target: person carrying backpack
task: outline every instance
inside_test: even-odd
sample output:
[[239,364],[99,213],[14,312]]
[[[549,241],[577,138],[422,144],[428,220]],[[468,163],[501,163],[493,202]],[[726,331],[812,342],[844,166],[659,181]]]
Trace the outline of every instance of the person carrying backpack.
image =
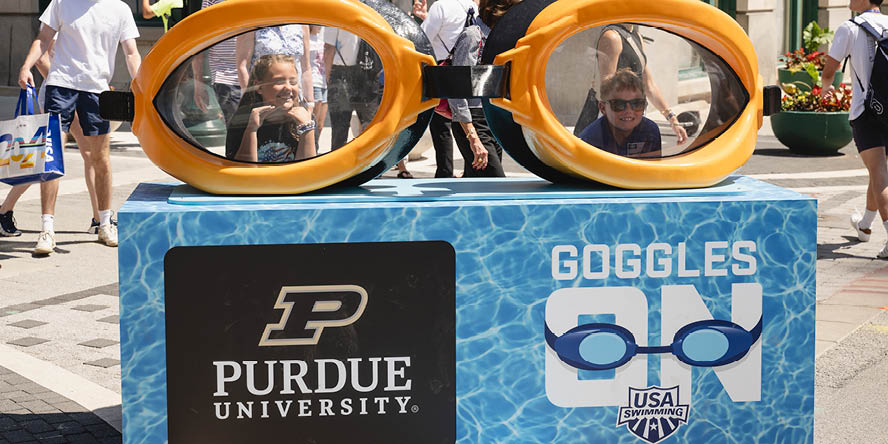
[[[888,55],[886,51],[888,32],[888,17],[882,15],[879,8],[884,0],[851,0],[849,8],[861,15],[838,26],[827,58],[821,80],[824,87],[821,92],[821,98],[835,91],[832,82],[842,60],[849,56],[854,69],[853,92],[849,116],[855,143],[869,174],[869,181],[866,199],[866,210],[862,217],[859,213],[852,214],[850,220],[859,240],[865,242],[870,239],[872,222],[878,212],[888,233],[888,159],[885,154],[888,143],[888,113],[874,97],[886,96],[886,73],[880,71],[888,68]],[[876,257],[888,259],[888,241]],[[878,40],[871,32],[878,35]]]
[[[421,22],[421,26],[430,41],[435,57],[439,64],[450,56],[453,51],[457,38],[461,35],[465,27],[472,23],[467,23],[467,13],[477,11],[477,0],[437,0],[429,8],[427,0],[414,0],[413,7],[413,16]],[[454,130],[450,119],[438,113],[434,113],[429,125],[429,129],[432,140],[436,158],[435,178],[453,178],[453,158]]]

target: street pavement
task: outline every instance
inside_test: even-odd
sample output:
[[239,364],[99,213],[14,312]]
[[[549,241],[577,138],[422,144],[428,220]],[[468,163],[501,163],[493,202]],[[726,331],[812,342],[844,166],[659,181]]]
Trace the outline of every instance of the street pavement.
[[[28,190],[15,209],[15,217],[24,234],[16,238],[0,238],[0,443],[120,442],[120,373],[117,251],[96,242],[96,235],[85,233],[91,218],[89,199],[83,179],[82,161],[75,148],[65,149],[66,175],[61,182],[56,217],[58,248],[52,255],[40,257],[30,254],[40,227],[40,205],[37,185]],[[852,211],[863,208],[867,175],[853,145],[843,148],[837,156],[806,157],[792,154],[774,138],[767,121],[759,134],[755,155],[738,172],[815,197],[818,203],[818,247],[817,274],[815,443],[888,443],[884,428],[888,412],[888,260],[873,259],[886,240],[886,232],[875,224],[871,242],[860,243],[852,235],[847,218]],[[176,181],[150,163],[126,124],[112,135],[113,196],[114,208],[119,208],[139,182]],[[433,177],[435,166],[430,142],[426,135],[407,166],[416,177]],[[0,121],[11,118],[15,97],[0,96]],[[503,162],[509,176],[534,177],[508,158]],[[455,171],[462,170],[462,162],[456,154]]]

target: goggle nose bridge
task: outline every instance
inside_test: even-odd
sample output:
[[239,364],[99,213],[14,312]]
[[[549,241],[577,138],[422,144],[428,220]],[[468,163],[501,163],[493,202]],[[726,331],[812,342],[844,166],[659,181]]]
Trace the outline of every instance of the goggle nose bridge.
[[431,98],[447,99],[462,98],[508,98],[508,88],[510,76],[511,64],[501,65],[456,66],[444,65],[435,66],[427,65],[423,66],[423,73],[422,80],[423,100]]

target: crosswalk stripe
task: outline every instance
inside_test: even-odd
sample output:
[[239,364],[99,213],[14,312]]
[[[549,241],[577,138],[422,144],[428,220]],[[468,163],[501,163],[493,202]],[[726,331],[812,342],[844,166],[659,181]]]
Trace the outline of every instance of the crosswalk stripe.
[[820,171],[791,173],[752,174],[747,176],[759,180],[812,179],[839,178],[868,176],[867,169],[856,169],[854,170]]
[[853,191],[866,192],[867,188],[867,185],[842,185],[838,186],[828,186],[812,187],[792,188],[788,188],[792,191],[804,194],[823,193],[835,193],[849,191]]

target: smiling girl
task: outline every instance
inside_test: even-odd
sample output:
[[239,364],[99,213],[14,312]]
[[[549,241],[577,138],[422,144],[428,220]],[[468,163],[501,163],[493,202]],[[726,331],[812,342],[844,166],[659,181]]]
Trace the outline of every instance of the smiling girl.
[[275,163],[296,161],[316,156],[314,133],[316,125],[309,110],[303,102],[299,86],[299,74],[296,68],[294,59],[289,55],[274,54],[261,56],[253,66],[249,84],[237,111],[230,122],[226,142],[226,157],[241,161]]

